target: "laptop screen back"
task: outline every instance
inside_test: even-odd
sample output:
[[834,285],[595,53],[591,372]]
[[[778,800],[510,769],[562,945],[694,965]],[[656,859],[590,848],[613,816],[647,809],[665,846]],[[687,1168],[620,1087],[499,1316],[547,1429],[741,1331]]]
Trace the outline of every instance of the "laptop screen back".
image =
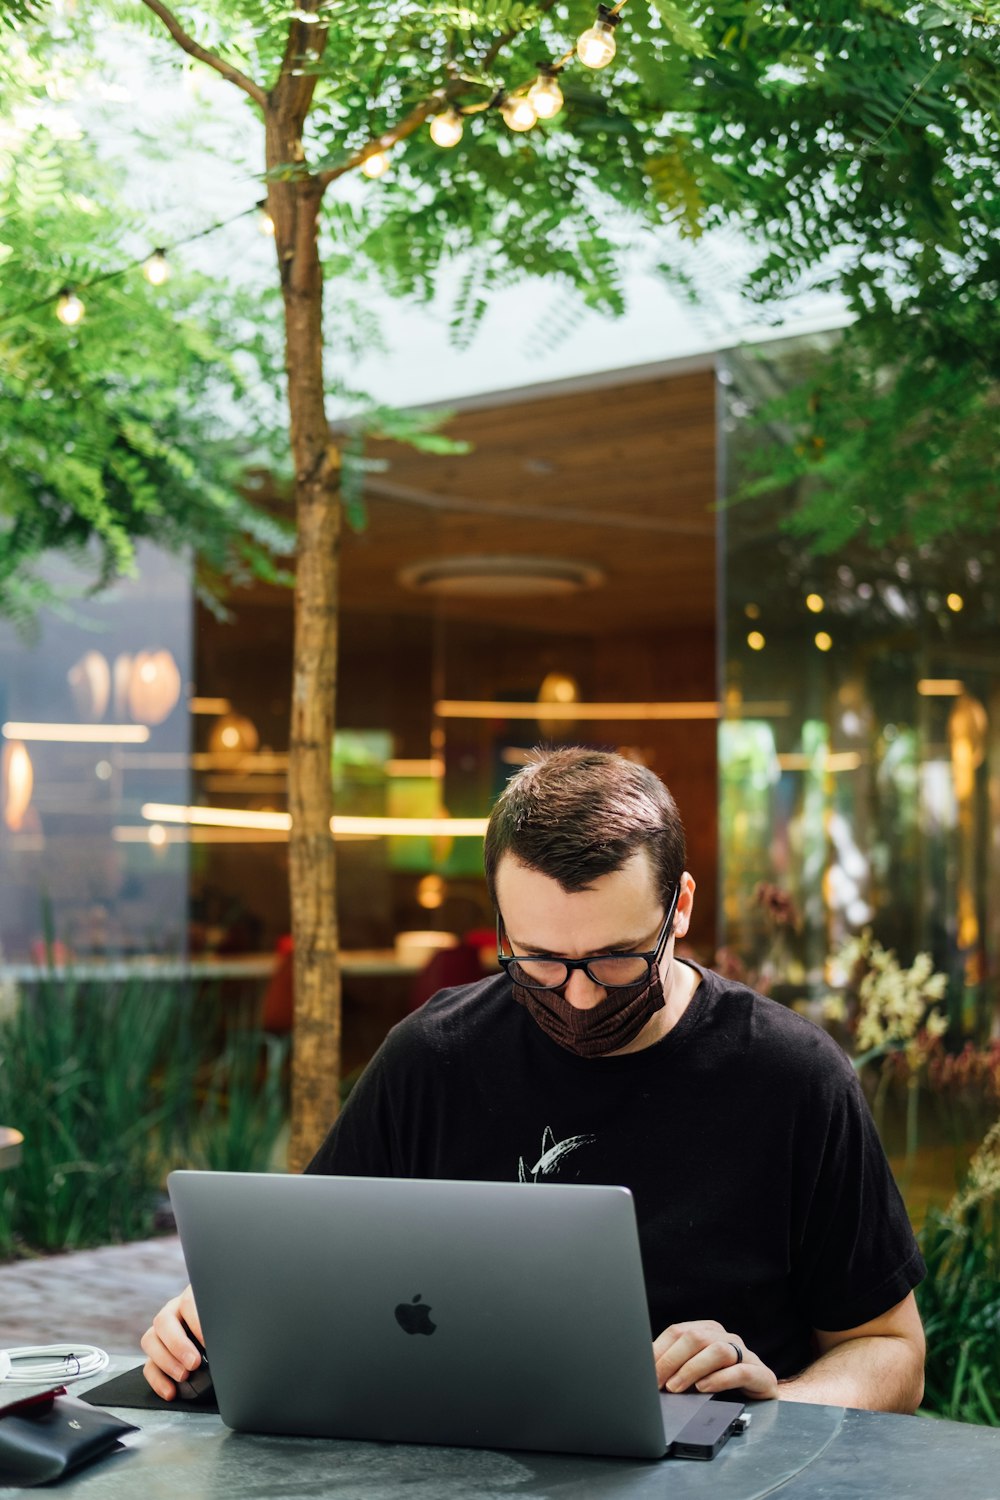
[[201,1320],[222,1418],[232,1428],[247,1431],[650,1457],[662,1456],[665,1446],[632,1196],[619,1187],[174,1172],[168,1182]]

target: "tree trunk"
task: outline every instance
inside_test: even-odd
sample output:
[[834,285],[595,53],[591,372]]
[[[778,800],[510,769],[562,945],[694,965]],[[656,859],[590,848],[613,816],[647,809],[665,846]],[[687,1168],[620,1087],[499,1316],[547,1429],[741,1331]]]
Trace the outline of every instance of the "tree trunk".
[[[305,175],[300,179],[269,182],[268,208],[274,223],[286,325],[286,357],[297,526],[297,553],[289,773],[291,919],[294,944],[294,1022],[292,1068],[292,1127],[288,1166],[294,1171],[303,1170],[335,1117],[339,1101],[341,1015],[334,847],[330,824],[333,809],[332,758],[336,680],[338,572],[340,528],[339,453],[331,441],[324,400],[322,309],[323,278],[318,248],[318,215],[323,187]],[[266,118],[268,168],[301,160],[301,120],[285,118],[272,107]]]

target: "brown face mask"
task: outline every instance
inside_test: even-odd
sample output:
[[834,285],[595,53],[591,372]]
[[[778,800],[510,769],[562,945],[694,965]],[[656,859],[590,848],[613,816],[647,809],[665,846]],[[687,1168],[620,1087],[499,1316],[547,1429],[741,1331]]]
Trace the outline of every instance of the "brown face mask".
[[659,968],[653,967],[648,980],[635,985],[611,989],[599,1004],[589,1009],[576,1008],[565,997],[565,985],[557,990],[529,989],[514,983],[513,998],[526,1009],[545,1034],[565,1049],[585,1058],[602,1056],[624,1047],[636,1037],[654,1014],[666,1005]]

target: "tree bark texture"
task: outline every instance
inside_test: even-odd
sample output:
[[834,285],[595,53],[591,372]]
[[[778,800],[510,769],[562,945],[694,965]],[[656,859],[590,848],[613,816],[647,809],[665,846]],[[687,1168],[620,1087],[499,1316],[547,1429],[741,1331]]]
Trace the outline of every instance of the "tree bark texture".
[[[334,844],[330,824],[333,809],[332,750],[335,714],[339,542],[340,538],[339,454],[331,440],[324,399],[322,308],[323,282],[318,243],[318,215],[323,188],[306,174],[291,180],[271,180],[267,206],[274,223],[286,325],[286,364],[297,527],[295,621],[289,757],[290,891],[294,957],[294,1013],[290,1169],[303,1170],[335,1117],[339,1101],[341,1016]],[[268,168],[301,160],[302,110],[284,110],[274,100],[265,114]]]

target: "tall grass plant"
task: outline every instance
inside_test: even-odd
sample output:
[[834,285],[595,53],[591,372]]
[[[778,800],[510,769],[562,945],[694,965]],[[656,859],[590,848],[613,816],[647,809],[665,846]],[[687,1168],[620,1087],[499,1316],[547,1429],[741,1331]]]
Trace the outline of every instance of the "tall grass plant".
[[1000,1119],[987,1134],[971,1162],[965,1181],[945,1210],[930,1208],[919,1236],[929,1275],[916,1293],[928,1341],[923,1414],[1000,1427]]
[[138,979],[114,983],[75,980],[73,976],[49,974],[24,990],[0,1021],[0,1119],[15,1125],[26,1137],[21,1164],[0,1180],[0,1255],[31,1249],[50,1251],[131,1240],[152,1233],[166,1170],[177,1164],[253,1169],[265,1168],[284,1113],[279,1045],[241,1024],[222,1027],[219,1007],[182,985]]

